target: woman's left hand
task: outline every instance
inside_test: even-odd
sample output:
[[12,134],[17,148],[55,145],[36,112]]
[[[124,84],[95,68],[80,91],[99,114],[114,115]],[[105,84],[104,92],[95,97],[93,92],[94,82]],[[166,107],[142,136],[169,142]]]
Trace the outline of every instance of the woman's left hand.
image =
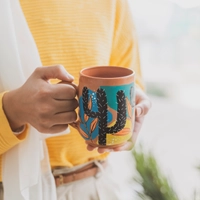
[[[148,112],[151,107],[151,102],[149,98],[145,93],[144,91],[137,87],[136,88],[136,98],[135,115],[135,119],[134,130],[131,139],[129,140],[123,145],[119,147],[114,148],[110,148],[98,147],[97,149],[99,153],[110,152],[115,151],[119,151],[130,150],[133,148],[136,141],[138,135],[142,126],[145,116]],[[87,148],[90,152],[91,151],[97,148],[94,147],[87,144]]]

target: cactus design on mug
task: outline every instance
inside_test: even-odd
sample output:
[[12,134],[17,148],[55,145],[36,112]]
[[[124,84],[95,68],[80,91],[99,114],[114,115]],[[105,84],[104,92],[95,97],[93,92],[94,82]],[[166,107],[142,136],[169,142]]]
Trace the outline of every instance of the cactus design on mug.
[[117,92],[116,97],[118,106],[117,111],[117,118],[116,122],[112,127],[108,127],[107,125],[108,107],[107,99],[105,91],[101,88],[98,88],[96,95],[97,107],[97,111],[92,111],[89,105],[89,101],[88,88],[84,86],[82,94],[83,98],[83,108],[86,115],[91,118],[98,119],[99,135],[98,139],[98,143],[101,145],[106,145],[106,134],[113,134],[118,132],[124,128],[126,121],[126,100],[124,92],[121,90]]
[[115,144],[119,143],[124,140],[128,140],[131,136],[133,130],[132,129],[134,106],[134,98],[131,94],[134,90],[133,84],[124,86],[126,88],[124,91],[124,87],[117,86],[112,87],[108,86],[102,86],[98,88],[94,91],[86,87],[82,88],[82,94],[79,99],[80,105],[79,115],[80,117],[80,126],[79,131],[82,137],[86,140],[90,140],[92,143],[101,145],[102,146]]

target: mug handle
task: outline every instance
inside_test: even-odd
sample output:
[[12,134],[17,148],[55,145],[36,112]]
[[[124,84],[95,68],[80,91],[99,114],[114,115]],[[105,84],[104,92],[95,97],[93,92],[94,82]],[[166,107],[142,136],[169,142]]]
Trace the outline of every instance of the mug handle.
[[[80,119],[78,115],[78,111],[77,114],[78,117],[76,121],[68,124],[69,125],[78,130],[79,132]],[[61,81],[57,83],[60,84],[68,84],[72,86],[76,89],[76,93],[78,93],[78,87],[75,83],[71,82],[64,81]]]

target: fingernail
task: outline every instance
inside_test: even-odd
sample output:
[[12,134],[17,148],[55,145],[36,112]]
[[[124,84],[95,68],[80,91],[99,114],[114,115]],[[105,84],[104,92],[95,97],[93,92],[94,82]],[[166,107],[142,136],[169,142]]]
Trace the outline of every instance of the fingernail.
[[137,107],[136,110],[136,116],[138,117],[142,114],[142,110],[141,107]]

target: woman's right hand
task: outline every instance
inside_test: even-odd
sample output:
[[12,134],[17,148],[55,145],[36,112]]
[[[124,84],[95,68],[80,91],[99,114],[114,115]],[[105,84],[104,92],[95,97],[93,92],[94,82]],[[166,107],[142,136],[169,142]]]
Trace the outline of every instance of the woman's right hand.
[[[76,98],[76,88],[71,85],[74,79],[60,64],[56,66],[46,67],[38,67],[21,87],[15,90],[5,93],[3,99],[3,108],[12,130],[15,131],[22,127],[26,124],[30,124],[39,131],[43,133],[57,133],[63,131],[67,128],[69,123],[76,121],[77,117],[75,110],[78,105]],[[54,78],[61,80],[65,83],[56,84],[50,84],[47,80]]]

